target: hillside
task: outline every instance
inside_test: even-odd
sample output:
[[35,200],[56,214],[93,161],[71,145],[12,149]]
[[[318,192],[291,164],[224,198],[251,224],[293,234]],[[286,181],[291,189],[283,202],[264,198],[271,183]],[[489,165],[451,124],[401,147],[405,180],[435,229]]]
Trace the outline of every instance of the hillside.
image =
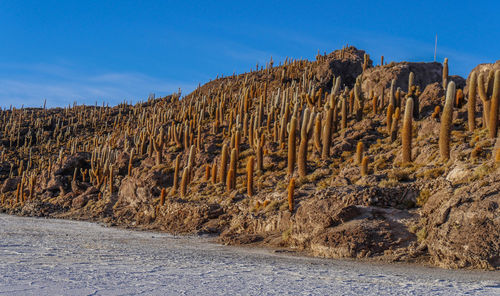
[[352,46],[324,55],[318,55],[315,61],[287,59],[282,66],[271,61],[261,70],[212,80],[181,99],[176,94],[132,105],[102,106],[71,106],[51,109],[31,108],[2,110],[0,114],[0,211],[11,214],[100,221],[119,226],[157,230],[178,234],[210,233],[224,244],[261,246],[300,251],[316,256],[336,258],[368,258],[372,260],[415,262],[450,268],[500,269],[500,143],[498,136],[500,85],[500,64],[480,64],[467,79],[447,75],[447,64],[399,62],[375,66],[366,53]]

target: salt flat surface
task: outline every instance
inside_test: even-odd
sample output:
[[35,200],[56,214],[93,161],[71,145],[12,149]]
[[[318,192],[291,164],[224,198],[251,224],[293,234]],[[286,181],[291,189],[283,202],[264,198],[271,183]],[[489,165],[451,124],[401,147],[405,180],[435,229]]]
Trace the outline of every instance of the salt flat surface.
[[197,237],[182,237],[159,233],[134,231],[106,227],[93,223],[73,221],[29,218],[0,215],[0,295],[223,295],[500,295],[500,272],[464,271],[446,270],[399,264],[395,265],[362,263],[345,260],[327,260],[278,254],[265,250],[229,247],[210,243],[209,239]]

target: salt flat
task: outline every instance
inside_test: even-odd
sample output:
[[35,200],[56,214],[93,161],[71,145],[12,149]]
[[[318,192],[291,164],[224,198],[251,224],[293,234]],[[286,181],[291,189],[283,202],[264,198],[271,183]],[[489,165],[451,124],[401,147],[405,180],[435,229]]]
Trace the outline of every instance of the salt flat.
[[86,222],[29,218],[0,215],[0,295],[230,295],[450,295],[500,295],[500,272],[467,271],[447,270],[398,264],[394,265],[361,263],[348,260],[326,260],[278,254],[265,250],[229,247],[211,243],[209,238],[175,236],[159,233],[123,230]]

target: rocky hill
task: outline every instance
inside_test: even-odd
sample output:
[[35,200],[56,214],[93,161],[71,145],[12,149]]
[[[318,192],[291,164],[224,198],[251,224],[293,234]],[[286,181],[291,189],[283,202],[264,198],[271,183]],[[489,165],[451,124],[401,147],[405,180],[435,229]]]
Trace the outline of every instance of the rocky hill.
[[101,221],[120,226],[164,231],[179,234],[213,233],[221,243],[263,246],[299,251],[316,256],[425,263],[443,267],[500,269],[500,142],[498,138],[498,102],[500,95],[500,73],[495,64],[478,66],[468,79],[447,75],[447,64],[402,62],[375,66],[366,53],[351,46],[325,55],[318,55],[315,61],[287,60],[280,66],[271,61],[262,69],[211,81],[180,100],[177,94],[132,105],[124,103],[116,106],[72,106],[52,109],[32,108],[3,110],[0,114],[0,211],[12,214]]

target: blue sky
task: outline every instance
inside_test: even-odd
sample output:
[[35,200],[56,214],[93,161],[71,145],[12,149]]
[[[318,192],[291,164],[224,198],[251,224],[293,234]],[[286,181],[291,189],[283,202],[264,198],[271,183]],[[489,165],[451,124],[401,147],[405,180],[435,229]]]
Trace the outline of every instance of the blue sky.
[[466,76],[476,64],[499,60],[500,25],[497,19],[500,4],[475,1],[413,1],[410,5],[399,1],[255,1],[248,2],[230,1],[34,1],[0,0],[0,107],[17,106],[40,106],[46,98],[49,106],[64,106],[74,102],[90,104],[103,101],[116,104],[124,100],[135,101],[147,98],[148,94],[164,95],[182,89],[185,94],[220,74],[228,75],[245,72],[258,64],[265,64],[272,56],[276,64],[288,57],[313,59],[318,50],[329,52],[342,47],[347,43],[366,50],[378,65],[382,54],[387,61],[433,61],[434,39],[438,34],[438,62],[449,57],[450,73]]

